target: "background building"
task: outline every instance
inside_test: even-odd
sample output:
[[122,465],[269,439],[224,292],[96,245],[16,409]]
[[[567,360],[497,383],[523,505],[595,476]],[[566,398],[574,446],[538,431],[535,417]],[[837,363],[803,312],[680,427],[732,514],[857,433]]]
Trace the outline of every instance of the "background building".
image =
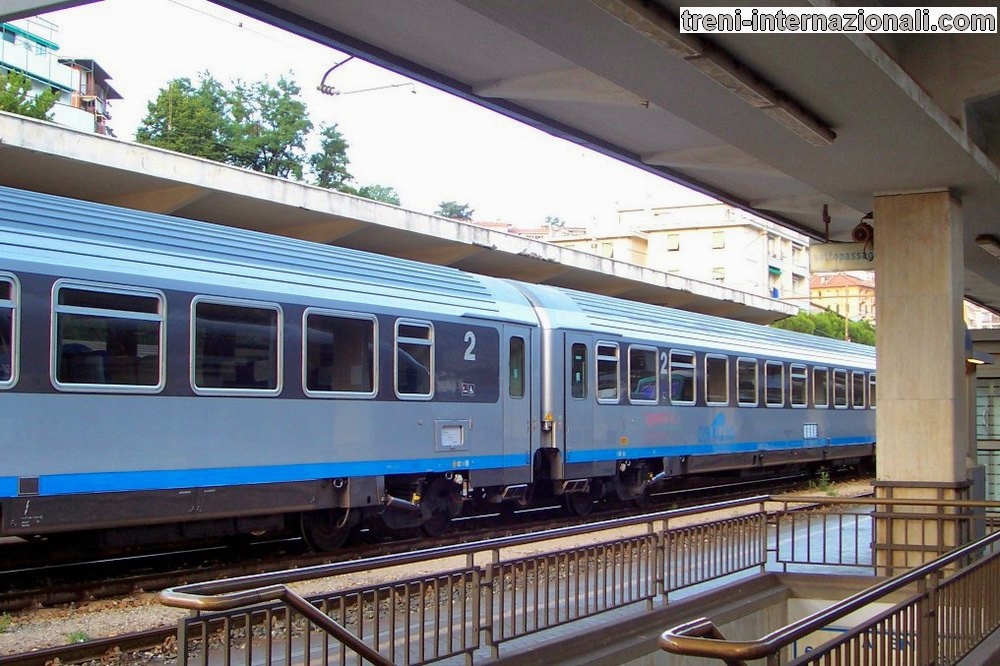
[[569,227],[545,238],[549,242],[706,282],[713,282],[737,290],[778,299],[809,299],[808,237],[724,204],[712,204],[620,210],[614,231],[598,231]]
[[834,312],[851,320],[866,320],[874,325],[876,321],[875,310],[875,287],[872,275],[860,275],[848,273],[824,273],[811,276],[810,283],[810,300],[812,305]]
[[25,75],[36,92],[50,89],[58,94],[58,100],[52,111],[52,121],[77,130],[114,135],[107,123],[111,118],[108,100],[123,99],[108,83],[110,77],[93,59],[79,58],[60,58],[57,54],[59,47],[55,40],[59,29],[55,24],[42,18],[31,18],[0,24],[0,73],[15,71]]

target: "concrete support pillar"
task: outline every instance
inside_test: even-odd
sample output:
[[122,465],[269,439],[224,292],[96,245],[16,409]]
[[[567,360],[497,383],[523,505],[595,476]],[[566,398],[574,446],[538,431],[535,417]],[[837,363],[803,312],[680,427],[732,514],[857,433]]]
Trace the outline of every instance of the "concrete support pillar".
[[[877,430],[878,439],[876,497],[927,500],[967,499],[969,490],[967,467],[969,428],[964,346],[962,225],[959,204],[944,190],[927,192],[877,196],[874,211],[875,221],[878,385]],[[952,514],[931,506],[905,507],[885,506],[876,523],[876,561],[887,575],[923,563],[968,539],[967,524],[943,515],[931,520],[918,519],[911,514]]]

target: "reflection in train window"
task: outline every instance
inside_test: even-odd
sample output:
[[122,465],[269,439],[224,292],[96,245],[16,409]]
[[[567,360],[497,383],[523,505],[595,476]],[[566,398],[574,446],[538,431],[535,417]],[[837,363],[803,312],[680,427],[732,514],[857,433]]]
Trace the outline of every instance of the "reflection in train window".
[[826,408],[829,404],[829,369],[818,367],[813,369],[813,392],[814,406],[818,408]]
[[586,398],[587,392],[587,349],[585,344],[581,343],[574,343],[571,348],[571,376],[570,380],[572,397],[576,399],[581,399]]
[[808,376],[806,366],[799,364],[791,364],[789,368],[790,402],[793,407],[803,407],[807,405],[807,394]]
[[728,392],[729,385],[728,378],[728,357],[714,354],[705,354],[705,373],[706,403],[710,405],[727,405],[729,401]]
[[15,368],[16,360],[15,356],[17,327],[17,286],[12,278],[0,277],[0,389],[12,386],[16,378]]
[[630,402],[637,403],[656,404],[659,395],[658,384],[659,375],[657,365],[657,359],[658,353],[656,348],[633,345],[629,347],[628,369]]
[[695,355],[690,352],[671,350],[669,360],[669,367],[671,402],[675,404],[694,404],[696,398],[695,393]]
[[869,404],[870,408],[874,408],[877,406],[876,397],[876,374],[872,372],[869,376]]
[[306,314],[305,337],[305,384],[307,393],[320,392],[357,394],[374,397],[376,384],[376,320],[372,317],[338,313],[323,313],[309,310]]
[[509,364],[508,375],[509,395],[513,398],[523,398],[525,394],[525,342],[524,338],[516,336],[511,336],[509,343]]
[[617,344],[604,344],[598,343],[596,347],[597,373],[597,394],[598,402],[618,402],[620,390],[619,385],[619,349]]
[[865,407],[865,392],[866,376],[864,372],[859,372],[855,371],[851,373],[851,404],[853,408],[862,409]]
[[783,363],[774,361],[765,361],[765,402],[767,406],[776,407],[784,406],[784,368]]
[[280,309],[276,306],[217,301],[199,298],[195,300],[192,338],[193,372],[193,385],[195,389],[254,391],[276,394],[280,389],[279,378],[279,350]]
[[162,385],[161,352],[163,345],[164,297],[156,292],[119,287],[107,287],[81,283],[66,283],[56,284],[53,307],[54,327],[53,372],[56,383],[64,388],[90,386],[134,387],[155,390]]
[[738,405],[743,406],[756,406],[759,400],[758,395],[758,361],[755,359],[737,358]]
[[395,365],[395,389],[398,396],[404,398],[431,398],[434,390],[434,345],[433,328],[430,323],[405,320],[398,320],[396,324]]
[[834,381],[834,406],[837,408],[847,408],[847,370],[836,369],[833,371]]

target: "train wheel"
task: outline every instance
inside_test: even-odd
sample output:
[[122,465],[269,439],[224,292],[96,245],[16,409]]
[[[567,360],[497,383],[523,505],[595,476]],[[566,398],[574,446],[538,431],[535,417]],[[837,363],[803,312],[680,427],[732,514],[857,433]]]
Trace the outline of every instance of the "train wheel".
[[335,550],[342,546],[349,536],[356,522],[356,515],[349,509],[331,509],[327,510],[312,511],[301,514],[301,527],[303,538],[312,550],[320,552],[326,552]]
[[456,493],[458,486],[451,481],[443,478],[438,478],[431,483],[421,503],[429,509],[431,515],[421,526],[424,533],[432,537],[439,537],[448,534],[452,528],[451,520],[461,512],[461,499]]
[[587,516],[593,511],[594,505],[594,501],[590,492],[578,492],[576,493],[569,493],[564,495],[564,504],[571,514],[578,516]]

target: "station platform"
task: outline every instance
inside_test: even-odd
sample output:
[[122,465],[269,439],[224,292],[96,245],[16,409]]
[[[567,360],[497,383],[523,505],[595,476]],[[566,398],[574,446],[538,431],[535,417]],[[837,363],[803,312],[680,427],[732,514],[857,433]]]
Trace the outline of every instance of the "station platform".
[[[719,664],[663,651],[664,631],[697,618],[708,618],[726,639],[752,642],[774,634],[798,634],[778,648],[779,663],[804,664],[841,641],[858,641],[877,663],[958,663],[976,650],[992,650],[988,637],[1000,626],[1000,609],[990,595],[1000,574],[999,533],[986,528],[983,540],[907,572],[887,577],[874,534],[884,522],[888,500],[767,496],[532,534],[229,581],[184,586],[160,593],[162,602],[195,610],[178,628],[179,663],[270,663],[308,656],[344,664],[361,663],[357,646],[371,651],[373,664]],[[966,526],[989,525],[980,509],[968,504],[950,509]],[[816,625],[815,615],[851,602],[849,610]],[[314,590],[319,581],[327,592],[300,598],[295,587],[307,581]],[[911,661],[925,649],[941,650],[941,659]],[[937,521],[923,512],[913,514],[913,521]]]

